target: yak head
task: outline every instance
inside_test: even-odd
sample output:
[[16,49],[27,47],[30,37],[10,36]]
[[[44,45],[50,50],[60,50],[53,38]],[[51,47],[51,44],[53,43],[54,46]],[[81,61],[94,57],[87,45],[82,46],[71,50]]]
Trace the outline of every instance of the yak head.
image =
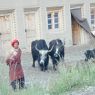
[[54,57],[60,57],[61,49],[64,47],[63,44],[61,44],[57,43],[54,48]]
[[50,50],[43,49],[39,50],[37,47],[37,46],[36,44],[36,49],[39,53],[38,58],[38,62],[40,67],[42,71],[46,69],[47,69],[48,62],[49,58],[48,53],[52,51],[52,49]]

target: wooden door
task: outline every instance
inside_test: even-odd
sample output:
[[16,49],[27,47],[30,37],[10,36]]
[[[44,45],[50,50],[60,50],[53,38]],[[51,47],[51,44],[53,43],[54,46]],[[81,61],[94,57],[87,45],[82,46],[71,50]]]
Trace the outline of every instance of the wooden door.
[[72,16],[72,33],[73,45],[79,45],[81,40],[80,37],[80,26]]
[[10,15],[5,15],[7,16],[0,16],[0,54],[4,56],[8,53],[11,48],[11,45],[10,45],[12,37],[11,32],[11,20]]
[[36,24],[35,19],[36,21],[35,14],[36,13],[27,13],[29,14],[25,14],[25,19],[26,23],[25,21],[26,27],[26,31],[25,29],[26,35],[26,39],[27,41],[26,40],[27,44],[27,48],[30,52],[31,46],[31,42],[36,39]]

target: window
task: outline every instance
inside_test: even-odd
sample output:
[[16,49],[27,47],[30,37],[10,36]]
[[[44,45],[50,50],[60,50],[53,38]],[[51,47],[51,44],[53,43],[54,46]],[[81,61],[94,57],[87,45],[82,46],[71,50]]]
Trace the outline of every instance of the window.
[[48,15],[48,29],[52,29],[52,14],[50,12]]
[[59,25],[58,22],[58,13],[54,13],[54,22],[55,26],[53,27],[58,28],[59,28],[58,25]]
[[95,7],[91,7],[91,29],[92,31],[95,30]]
[[58,12],[52,11],[54,12],[50,12],[47,14],[48,20],[48,30],[53,29],[58,29],[59,27],[59,12]]

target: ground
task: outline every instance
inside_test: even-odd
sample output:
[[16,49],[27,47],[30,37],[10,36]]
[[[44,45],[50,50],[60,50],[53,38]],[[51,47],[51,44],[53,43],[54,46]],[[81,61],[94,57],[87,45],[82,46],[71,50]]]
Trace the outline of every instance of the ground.
[[[22,57],[22,61],[25,73],[26,79],[26,84],[32,86],[34,84],[41,84],[41,86],[47,88],[48,90],[48,86],[50,82],[54,81],[58,77],[59,73],[58,71],[54,72],[53,70],[51,60],[49,63],[49,70],[45,72],[41,72],[38,67],[38,65],[37,63],[35,68],[32,67],[32,58],[31,53],[24,53]],[[92,49],[92,46],[88,46],[88,45],[86,46],[80,46],[82,47],[78,46],[77,47],[75,46],[76,47],[65,48],[65,57],[64,61],[60,62],[63,63],[59,66],[62,66],[62,64],[70,64],[74,63],[72,64],[76,63],[75,64],[81,61],[81,62],[84,61],[85,58],[84,53],[86,49]],[[72,95],[74,95],[73,93]]]
[[[57,72],[53,71],[51,60],[49,63],[49,70],[45,72],[41,72],[38,67],[38,65],[37,63],[35,68],[32,67],[32,58],[31,53],[27,52],[23,52],[22,57],[22,63],[25,75],[26,85],[28,87],[38,84],[39,85],[41,85],[41,87],[47,89],[48,91],[48,87],[50,84],[51,83],[59,77],[59,71],[55,71]],[[64,64],[73,64],[77,62],[84,61],[85,58],[84,53],[86,49],[92,48],[91,44],[90,46],[80,46],[82,47],[78,46],[77,47],[75,46],[76,47],[65,48],[65,58],[63,62],[63,59],[60,65],[61,66]],[[95,91],[95,87],[87,87],[87,88],[79,90],[80,91],[74,91],[73,93],[73,91],[69,93],[66,94],[69,95],[95,95],[94,93]],[[0,59],[1,63],[4,63],[4,61],[2,58]],[[8,67],[7,68],[8,70]]]
[[22,57],[23,61],[22,61],[25,74],[26,81],[26,85],[30,86],[28,85],[32,86],[34,84],[41,84],[41,86],[46,88],[49,86],[47,86],[49,83],[50,82],[57,78],[58,74],[57,70],[55,73],[52,68],[52,64],[49,64],[49,70],[45,72],[40,71],[39,66],[38,68],[38,64],[37,63],[35,68],[32,67],[32,58],[31,53],[27,53],[23,55]]
[[81,89],[76,91],[72,91],[65,95],[95,95],[95,87],[91,86],[83,88],[81,88]]

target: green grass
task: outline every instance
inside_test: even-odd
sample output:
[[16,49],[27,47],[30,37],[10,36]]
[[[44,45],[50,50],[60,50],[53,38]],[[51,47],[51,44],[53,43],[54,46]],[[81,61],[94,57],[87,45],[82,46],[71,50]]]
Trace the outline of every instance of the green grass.
[[61,95],[61,94],[63,95],[63,93],[73,90],[77,88],[78,89],[82,87],[89,86],[95,86],[95,64],[93,63],[84,63],[86,64],[81,64],[77,66],[73,66],[69,68],[65,68],[61,69],[60,74],[60,76],[57,81],[55,81],[52,85],[50,89],[51,89],[50,91],[50,95]]
[[41,86],[35,85],[34,85],[31,87],[27,87],[27,88],[22,90],[18,90],[15,92],[13,91],[10,85],[9,80],[9,74],[8,76],[9,72],[9,67],[5,64],[4,63],[0,63],[0,95],[45,95],[46,91],[41,88]]
[[[14,92],[12,90],[10,86],[9,85],[9,79],[8,72],[9,74],[8,68],[9,67],[5,65],[7,64],[1,64],[0,62],[0,95],[62,95],[69,91],[76,89],[78,89],[82,87],[89,86],[95,86],[95,66],[94,62],[90,62],[92,63],[85,63],[74,66],[64,67],[66,66],[61,67],[60,72],[57,79],[52,82],[50,82],[49,89],[49,91],[46,91],[46,89],[41,88],[41,85],[35,85],[31,87],[29,87],[26,89],[20,91]],[[49,94],[46,94],[47,93]]]

